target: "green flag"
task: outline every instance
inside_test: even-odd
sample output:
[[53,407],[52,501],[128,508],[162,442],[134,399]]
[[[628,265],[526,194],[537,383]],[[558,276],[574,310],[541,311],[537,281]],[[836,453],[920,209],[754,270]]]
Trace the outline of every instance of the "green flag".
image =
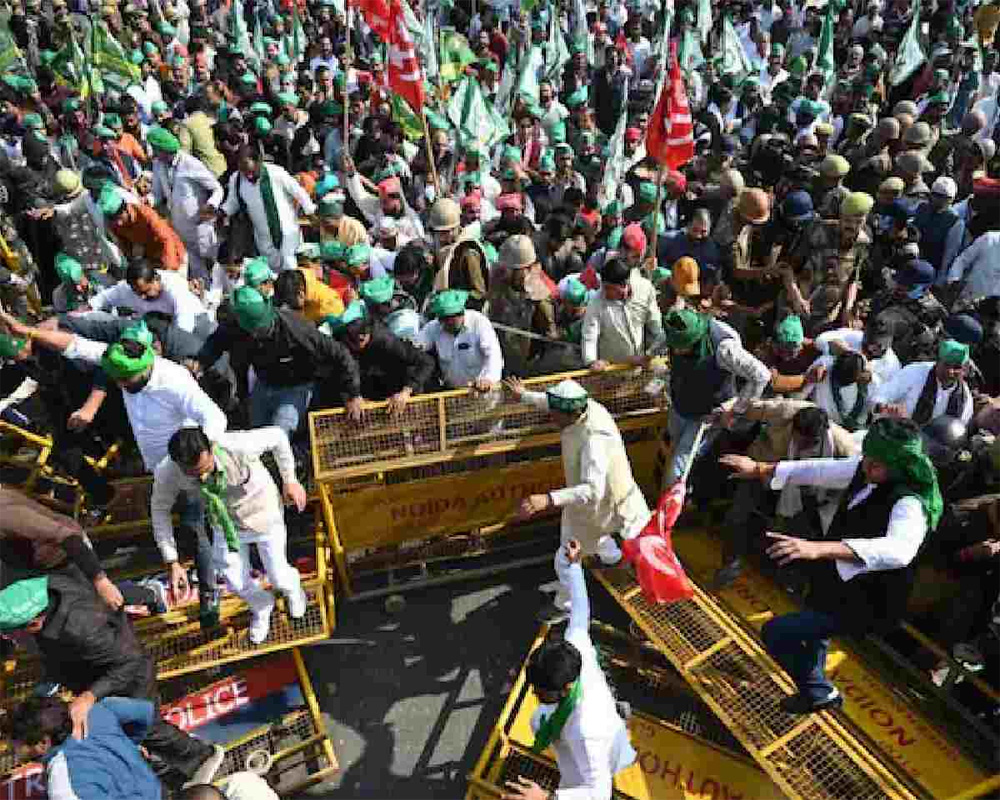
[[130,83],[138,83],[141,79],[141,71],[138,65],[133,64],[124,48],[120,43],[110,32],[104,22],[96,22],[93,29],[91,62],[94,67],[101,72],[106,79],[112,76],[118,76],[119,82]]
[[705,61],[698,34],[694,29],[688,28],[683,32],[678,49],[678,62],[682,71],[691,72],[699,68]]
[[574,41],[581,41],[585,43],[587,59],[587,64],[593,64],[595,60],[594,44],[593,39],[590,35],[587,24],[586,9],[584,0],[574,0],[573,7],[573,17],[574,23],[571,33]]
[[711,0],[699,0],[697,8],[696,24],[696,28],[700,37],[701,44],[704,45],[708,43],[709,36],[712,26],[712,13]]
[[255,13],[255,19],[253,39],[253,49],[259,61],[262,62],[265,60],[265,50],[264,39],[261,21],[261,14]]
[[26,76],[30,74],[25,60],[8,27],[4,24],[0,29],[0,74],[15,73],[22,74]]
[[497,129],[497,116],[491,104],[487,103],[483,95],[478,80],[470,77],[464,79],[454,93],[447,107],[447,117],[457,129],[458,142],[460,146],[488,147],[497,142],[505,134]]
[[89,87],[87,79],[87,61],[82,49],[76,41],[72,28],[69,28],[69,42],[60,50],[56,54],[50,65],[57,83],[79,92],[81,99],[86,99],[89,92]]
[[557,85],[561,85],[561,73],[564,65],[572,58],[557,19],[558,14],[553,11],[550,15],[549,36],[544,49],[545,73],[548,78],[558,81]]
[[724,20],[722,43],[722,58],[723,62],[722,73],[735,75],[740,78],[750,73],[752,68],[746,53],[730,18],[727,14]]
[[292,45],[293,53],[291,57],[293,61],[298,61],[305,57],[307,44],[305,32],[298,11],[298,3],[293,1],[292,8]]
[[423,120],[418,116],[401,96],[394,92],[390,96],[391,118],[398,123],[407,139],[414,141],[421,139],[425,134]]
[[[598,206],[602,209],[616,198],[618,189],[624,178],[627,164],[624,152],[624,141],[628,115],[628,106],[625,102],[609,145],[610,152],[603,178],[598,193]],[[628,98],[628,81],[626,77],[624,96]]]
[[522,96],[535,102],[539,101],[539,84],[537,74],[538,64],[542,61],[543,55],[538,45],[532,47],[522,61],[519,73],[518,73],[514,90],[514,96]]
[[828,83],[832,78],[835,72],[835,64],[833,48],[834,32],[834,2],[829,0],[820,35],[815,65],[816,69],[824,74]]
[[910,26],[905,33],[898,49],[895,61],[889,73],[889,81],[892,86],[897,86],[909,79],[927,59],[919,41],[920,11],[920,5],[918,1]]
[[444,81],[451,82],[459,79],[462,75],[466,66],[475,62],[479,59],[471,49],[465,36],[452,29],[447,29],[442,32],[440,51],[440,63],[439,67],[441,77]]

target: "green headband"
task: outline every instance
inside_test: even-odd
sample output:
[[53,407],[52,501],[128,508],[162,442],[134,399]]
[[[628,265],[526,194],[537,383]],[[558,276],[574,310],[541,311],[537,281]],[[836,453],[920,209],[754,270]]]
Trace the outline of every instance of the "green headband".
[[923,448],[922,440],[919,434],[909,435],[907,429],[898,427],[898,422],[886,419],[878,419],[870,426],[863,442],[863,455],[886,465],[891,479],[900,484],[902,494],[916,496],[921,503],[931,530],[936,527],[943,510],[943,502],[937,481],[935,468]]
[[108,347],[101,360],[101,366],[105,373],[115,381],[126,381],[143,373],[151,367],[154,361],[155,355],[149,344],[145,346],[141,355],[137,357],[129,357],[120,341]]
[[968,345],[959,342],[952,339],[943,339],[938,346],[938,360],[950,366],[964,366],[968,361],[970,357],[970,349]]

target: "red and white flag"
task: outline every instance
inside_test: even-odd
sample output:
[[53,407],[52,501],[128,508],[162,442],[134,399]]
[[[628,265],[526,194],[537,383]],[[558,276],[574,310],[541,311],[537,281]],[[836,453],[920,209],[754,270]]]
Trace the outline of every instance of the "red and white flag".
[[694,157],[693,122],[687,95],[676,56],[676,48],[672,47],[670,59],[671,67],[669,78],[664,84],[661,94],[648,125],[646,137],[646,153],[663,165],[676,169]]
[[356,0],[355,5],[361,10],[367,24],[388,46],[387,76],[389,87],[403,98],[415,112],[421,112],[425,97],[422,72],[413,39],[406,25],[401,0]]

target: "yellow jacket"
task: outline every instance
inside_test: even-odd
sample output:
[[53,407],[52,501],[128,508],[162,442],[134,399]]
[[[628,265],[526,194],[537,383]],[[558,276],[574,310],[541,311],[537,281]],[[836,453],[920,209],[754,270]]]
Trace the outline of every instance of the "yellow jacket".
[[311,269],[305,268],[298,270],[305,276],[306,290],[305,304],[302,312],[304,316],[312,322],[319,323],[326,317],[330,315],[341,315],[344,311],[344,305],[340,296],[334,289],[320,281]]

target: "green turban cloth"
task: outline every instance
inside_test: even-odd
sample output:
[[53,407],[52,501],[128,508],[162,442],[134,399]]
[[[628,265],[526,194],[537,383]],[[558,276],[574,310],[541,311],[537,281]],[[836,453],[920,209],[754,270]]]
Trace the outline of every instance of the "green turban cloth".
[[706,357],[710,351],[709,320],[707,316],[686,308],[678,310],[672,310],[663,318],[663,326],[668,346],[672,349],[694,350],[698,355],[699,359]]
[[794,315],[789,315],[782,320],[776,327],[775,332],[775,340],[779,345],[792,346],[797,346],[801,344],[804,338],[804,330],[803,325],[799,317]]
[[321,260],[328,262],[345,259],[346,247],[338,240],[321,243]]
[[546,396],[550,410],[571,414],[578,413],[587,407],[588,393],[579,383],[570,379],[565,379],[546,390]]
[[943,339],[938,346],[938,360],[950,366],[963,366],[968,362],[970,355],[970,350],[969,346],[952,339]]
[[55,257],[54,266],[56,273],[62,283],[75,286],[81,281],[84,273],[83,268],[80,262],[63,252],[59,252]]
[[147,133],[147,140],[153,148],[172,154],[177,153],[180,148],[180,143],[178,139],[174,134],[162,127],[151,127]]
[[935,468],[924,450],[921,436],[918,432],[891,419],[878,419],[869,428],[863,443],[863,455],[887,465],[890,479],[896,483],[900,494],[904,496],[914,496],[919,500],[927,518],[929,529],[933,530],[937,525],[943,510],[943,501],[938,485]]
[[575,278],[570,278],[566,283],[562,294],[562,298],[574,306],[579,306],[585,303],[587,299],[587,290],[583,283]]
[[345,310],[339,319],[341,330],[353,323],[365,319],[366,315],[366,308],[363,302],[359,301],[353,301]]
[[99,196],[98,205],[102,213],[107,217],[113,217],[119,212],[124,204],[124,198],[114,185],[109,181],[102,188]]
[[154,337],[144,321],[140,321],[125,328],[120,335],[120,340],[129,340],[136,341],[147,346],[152,346]]
[[18,338],[5,334],[0,334],[0,358],[12,359],[16,357],[26,345],[26,340],[22,338]]
[[393,278],[386,276],[361,283],[360,294],[363,300],[370,303],[377,304],[386,304],[391,302],[395,288],[395,282]]
[[355,267],[368,263],[371,255],[371,247],[365,243],[360,243],[347,248],[346,257],[348,266]]
[[151,105],[151,112],[154,114],[158,114],[165,113],[169,111],[169,105],[164,101],[160,100],[158,101],[154,101]]
[[275,276],[269,266],[266,258],[254,258],[245,265],[243,272],[244,281],[245,285],[255,289],[265,282],[274,280]]
[[255,289],[247,285],[236,289],[233,294],[232,308],[241,329],[248,332],[256,331],[270,326],[275,317],[276,313],[270,302]]
[[468,291],[452,289],[440,292],[434,298],[431,304],[431,311],[434,316],[438,318],[456,316],[464,312],[468,296]]
[[155,358],[154,352],[151,346],[145,346],[140,356],[134,357],[129,356],[120,341],[108,347],[101,360],[101,366],[105,373],[115,381],[127,381],[143,373],[152,366]]
[[48,576],[43,576],[14,582],[0,592],[0,630],[14,630],[24,627],[48,608]]

